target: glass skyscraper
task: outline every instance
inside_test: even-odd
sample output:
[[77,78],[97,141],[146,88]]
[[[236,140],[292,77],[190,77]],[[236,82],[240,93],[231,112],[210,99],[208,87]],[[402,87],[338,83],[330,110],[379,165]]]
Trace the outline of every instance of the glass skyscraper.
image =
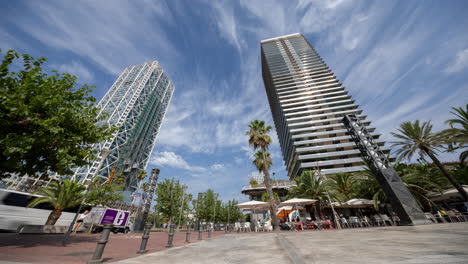
[[97,105],[100,110],[99,115],[108,115],[102,122],[119,128],[110,139],[95,146],[99,151],[99,157],[91,165],[82,167],[76,169],[73,178],[83,182],[89,180],[95,175],[103,181],[112,180],[108,177],[114,178],[123,175],[126,189],[134,189],[137,184],[136,176],[140,170],[145,170],[155,143],[160,127],[174,91],[173,85],[157,61],[154,61],[126,68],[102,99]]
[[[379,135],[375,133],[375,128],[370,127],[370,123],[343,86],[302,34],[297,33],[261,41],[262,73],[265,87],[289,178],[295,178],[304,169],[319,170],[325,175],[330,174],[363,171],[364,163],[356,146],[348,134],[343,124],[342,119],[345,114],[356,114],[368,128],[374,138],[378,139]],[[379,145],[383,145],[382,141],[377,141]]]

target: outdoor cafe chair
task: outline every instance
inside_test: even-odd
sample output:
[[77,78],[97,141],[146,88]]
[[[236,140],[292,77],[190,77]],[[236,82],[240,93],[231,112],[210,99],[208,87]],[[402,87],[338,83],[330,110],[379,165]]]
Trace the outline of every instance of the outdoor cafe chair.
[[434,223],[439,223],[439,222],[434,215],[428,212],[423,213],[425,214],[426,219],[432,221]]
[[294,223],[295,225],[295,229],[298,231],[302,231],[304,230],[304,226],[302,222],[298,222]]
[[360,223],[359,218],[355,216],[349,216],[349,222],[350,226],[355,227],[362,227]]
[[451,222],[454,222],[454,220],[458,222],[462,222],[461,218],[458,218],[460,217],[456,215],[455,212],[451,211],[452,210],[447,210],[447,215]]
[[317,228],[319,230],[323,230],[324,228],[322,222],[323,221],[313,221],[313,222]]
[[468,220],[468,212],[463,212],[465,213],[461,213],[461,215],[466,223]]
[[375,222],[377,226],[382,226],[380,225],[386,226],[385,220],[384,222],[380,215],[376,214],[373,217]]
[[268,221],[264,223],[263,228],[264,232],[268,232],[273,231],[273,226],[272,226],[270,221]]
[[234,231],[236,232],[240,232],[241,230],[241,223],[239,222],[235,222],[234,227]]
[[254,225],[254,230],[255,232],[259,232],[261,228],[261,225],[259,221],[254,221],[255,227]]
[[371,227],[370,221],[367,216],[364,216],[364,217],[360,219],[361,228],[362,227],[364,226]]
[[442,223],[447,223],[447,220],[439,213],[441,212],[438,212],[434,215],[435,219],[436,219]]
[[390,223],[390,225],[394,226],[394,224],[392,220],[387,216],[389,215],[383,214],[380,215],[381,218],[384,222],[385,224],[386,222]]
[[345,217],[341,217],[340,220],[342,227],[344,227],[349,228],[350,226],[346,218]]
[[325,220],[320,222],[322,222],[322,224],[323,228],[327,230],[335,229],[334,228],[334,227],[331,221],[332,220]]
[[251,230],[250,222],[245,222],[243,226],[243,231],[246,232],[250,232]]
[[315,228],[314,223],[312,221],[308,221],[306,224],[307,229],[312,230],[316,229]]

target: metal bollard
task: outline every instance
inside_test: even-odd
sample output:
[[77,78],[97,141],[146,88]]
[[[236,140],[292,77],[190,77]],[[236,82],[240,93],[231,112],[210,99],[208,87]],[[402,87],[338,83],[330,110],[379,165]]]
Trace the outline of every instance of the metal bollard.
[[150,236],[150,230],[152,226],[151,222],[144,225],[144,232],[143,234],[141,243],[140,248],[136,253],[139,254],[143,254],[149,251],[145,249],[147,248],[146,247]]
[[170,227],[168,238],[168,242],[166,246],[166,248],[170,248],[173,247],[173,240],[174,234],[175,224],[171,224]]
[[209,227],[208,228],[208,238],[211,238],[212,230],[211,226]]
[[190,234],[191,236],[190,230],[190,226],[191,225],[187,224],[186,236],[185,243],[190,243]]
[[202,240],[202,228],[200,223],[198,226],[198,240]]
[[109,236],[112,228],[113,228],[113,224],[105,224],[103,227],[103,231],[102,231],[100,239],[97,241],[97,245],[93,256],[91,260],[87,261],[87,264],[89,264],[102,263],[103,261],[102,257],[104,250],[105,247],[108,241]]

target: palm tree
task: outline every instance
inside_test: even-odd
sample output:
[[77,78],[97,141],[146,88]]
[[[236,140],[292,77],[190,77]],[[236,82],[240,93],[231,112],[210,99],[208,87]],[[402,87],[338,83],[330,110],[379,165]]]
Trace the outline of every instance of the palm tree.
[[434,204],[428,197],[429,192],[442,192],[441,183],[445,178],[441,179],[437,172],[432,171],[429,165],[408,165],[406,169],[399,173],[404,185],[406,186],[413,196],[417,202],[419,206],[425,209],[425,211],[431,211]]
[[[306,170],[301,173],[301,175],[295,179],[297,184],[296,187],[291,188],[288,196],[292,198],[294,197],[303,198],[316,199],[319,201],[314,204],[317,214],[320,215],[322,202],[327,200],[327,190],[328,188],[326,182],[320,177],[315,174],[314,171]],[[316,207],[316,204],[319,204],[319,208]]]
[[395,137],[402,140],[401,141],[391,142],[393,143],[392,147],[400,147],[396,152],[400,160],[404,158],[411,159],[415,152],[418,152],[420,156],[426,155],[430,157],[444,175],[459,192],[465,201],[468,201],[468,195],[464,189],[446,169],[441,163],[436,156],[436,152],[443,148],[444,140],[441,139],[441,135],[432,133],[432,125],[428,122],[423,122],[420,126],[419,120],[412,122],[403,122],[398,130],[401,133],[390,133]]
[[374,208],[378,211],[380,204],[387,202],[387,199],[380,184],[375,177],[375,172],[367,166],[365,170],[361,172],[362,176],[366,176],[366,179],[356,181],[353,185],[353,191],[355,198],[359,198],[370,199],[374,201]]
[[147,174],[145,170],[140,170],[137,175],[138,187],[138,189],[141,189],[141,185],[143,180],[146,178]]
[[336,194],[336,198],[340,198],[338,199],[343,202],[350,200],[353,196],[353,186],[355,182],[355,179],[353,175],[344,173],[337,173],[329,178],[328,183],[332,191],[331,192]]
[[272,163],[271,158],[267,152],[269,145],[272,141],[269,135],[267,133],[273,128],[270,126],[266,126],[264,121],[254,120],[247,126],[251,129],[245,134],[249,136],[249,145],[253,147],[255,150],[260,149],[255,155],[254,163],[258,170],[264,173],[264,181],[267,192],[269,196],[270,210],[271,217],[273,222],[273,226],[278,230],[279,226],[276,215],[277,208],[274,202],[274,197],[272,189],[271,180],[269,174],[269,170]]
[[[454,112],[450,112],[457,117],[456,118],[447,120],[446,122],[451,128],[444,131],[447,136],[447,142],[449,145],[449,150],[459,149],[460,148],[464,148],[468,142],[468,103],[463,110],[462,106],[458,108],[453,107]],[[464,150],[460,155],[460,161],[463,162],[468,156],[468,150]],[[456,127],[458,124],[461,128]]]
[[46,187],[40,189],[34,193],[42,196],[43,197],[38,197],[31,201],[28,205],[28,207],[33,207],[43,203],[47,203],[53,206],[53,210],[50,214],[45,224],[46,225],[54,225],[57,221],[61,215],[63,210],[69,208],[75,207],[81,203],[84,195],[83,193],[85,189],[85,187],[77,182],[67,179],[60,182],[56,181],[52,182]]

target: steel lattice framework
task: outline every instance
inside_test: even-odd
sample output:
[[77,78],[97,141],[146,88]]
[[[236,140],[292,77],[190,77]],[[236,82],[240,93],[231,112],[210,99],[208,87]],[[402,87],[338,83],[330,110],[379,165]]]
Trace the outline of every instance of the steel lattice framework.
[[369,132],[366,127],[356,115],[345,115],[343,119],[344,126],[360,151],[362,157],[378,181],[391,204],[392,208],[396,211],[400,219],[400,224],[407,225],[424,224],[428,223],[424,214],[410,192],[406,187],[397,173],[390,163],[386,154],[382,151],[377,143]]
[[106,118],[99,123],[119,128],[110,139],[95,146],[99,151],[98,157],[91,165],[81,167],[76,169],[73,178],[85,182],[96,176],[103,181],[107,180],[114,168],[114,175],[124,174],[126,189],[135,189],[137,184],[136,176],[140,170],[145,170],[155,143],[161,125],[175,88],[157,61],[154,61],[126,68],[102,99],[97,105],[100,109],[99,116],[106,115]]

